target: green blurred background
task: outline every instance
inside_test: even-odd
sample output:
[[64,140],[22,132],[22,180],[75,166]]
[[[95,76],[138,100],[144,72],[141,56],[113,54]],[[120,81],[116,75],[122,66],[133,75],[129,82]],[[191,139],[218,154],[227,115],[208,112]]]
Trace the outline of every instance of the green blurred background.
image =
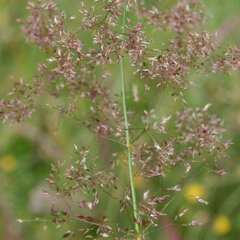
[[[91,143],[92,139],[83,128],[77,131],[73,122],[67,118],[59,121],[57,114],[48,109],[40,108],[31,119],[20,125],[0,125],[0,192],[0,239],[7,240],[43,240],[62,239],[62,231],[48,221],[48,209],[49,201],[42,196],[41,190],[46,184],[45,180],[48,175],[50,162],[60,159],[68,159],[72,154],[74,143],[81,143],[83,138],[86,143]],[[191,218],[200,217],[205,224],[200,227],[191,227],[178,229],[183,239],[198,239],[202,240],[227,239],[235,240],[240,239],[240,106],[240,72],[229,74],[210,74],[206,76],[192,76],[195,83],[186,95],[187,101],[193,106],[202,106],[210,102],[212,106],[212,111],[224,119],[229,138],[234,142],[229,153],[229,158],[224,164],[229,174],[223,178],[202,178],[200,174],[189,179],[182,197],[176,204],[192,208]],[[21,77],[30,81],[36,72],[37,64],[45,58],[38,48],[26,42],[16,19],[26,16],[26,0],[0,0],[0,75],[1,79],[0,97],[11,89],[13,81]],[[205,0],[208,19],[206,28],[211,31],[221,30],[221,45],[240,44],[240,0]],[[176,104],[165,93],[159,97],[160,114],[175,112]],[[81,7],[78,0],[58,0],[60,5],[69,14],[77,15],[76,8]],[[197,194],[208,200],[210,205],[200,208],[195,206],[191,198],[191,194]],[[172,4],[173,0],[148,0],[148,4],[158,4],[165,7]],[[171,239],[167,232],[163,232],[162,236],[153,236],[153,239]],[[137,187],[142,188],[144,184],[143,179],[137,179]],[[21,225],[16,219],[25,219]],[[160,40],[155,38],[157,44]],[[163,107],[160,102],[164,102]]]

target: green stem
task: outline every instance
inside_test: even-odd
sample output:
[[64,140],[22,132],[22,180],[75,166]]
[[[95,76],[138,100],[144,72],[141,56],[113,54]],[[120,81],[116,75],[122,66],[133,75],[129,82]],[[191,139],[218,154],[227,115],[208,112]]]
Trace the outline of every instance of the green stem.
[[[120,59],[121,77],[121,86],[122,100],[122,104],[124,116],[125,137],[126,141],[127,150],[128,162],[128,167],[129,177],[131,192],[133,211],[133,212],[135,223],[135,229],[138,236],[140,233],[140,228],[138,222],[138,211],[136,197],[133,174],[133,164],[132,151],[130,141],[129,126],[127,112],[126,96],[125,89],[125,78],[124,63],[124,59],[123,55]],[[123,30],[124,32],[126,21],[126,7],[125,7],[123,16],[123,20],[122,24]]]

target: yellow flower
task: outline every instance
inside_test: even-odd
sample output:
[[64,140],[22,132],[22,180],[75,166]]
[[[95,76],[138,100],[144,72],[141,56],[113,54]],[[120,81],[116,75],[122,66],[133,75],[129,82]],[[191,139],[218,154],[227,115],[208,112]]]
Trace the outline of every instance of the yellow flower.
[[145,184],[145,181],[143,177],[139,175],[135,176],[134,179],[135,185],[137,189],[142,189]]
[[213,225],[212,227],[215,234],[220,235],[224,235],[230,232],[231,228],[231,223],[228,217],[224,215],[219,215],[221,216],[216,217],[214,221],[213,220]]
[[3,171],[8,173],[14,171],[16,168],[16,158],[12,155],[6,155],[0,158],[0,169]]
[[192,203],[196,202],[198,198],[202,198],[206,195],[206,191],[204,186],[200,184],[196,183],[192,183],[194,184],[190,184],[185,187],[185,189],[184,193],[185,197],[188,201]]

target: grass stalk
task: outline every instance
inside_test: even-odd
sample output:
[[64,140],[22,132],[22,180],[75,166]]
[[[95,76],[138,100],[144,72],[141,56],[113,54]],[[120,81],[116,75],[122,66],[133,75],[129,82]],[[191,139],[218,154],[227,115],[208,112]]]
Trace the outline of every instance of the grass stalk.
[[[138,210],[136,197],[136,193],[134,184],[133,167],[132,149],[131,146],[129,130],[129,125],[127,113],[126,93],[125,80],[124,59],[123,55],[120,59],[121,77],[121,86],[122,104],[124,117],[124,121],[125,135],[127,149],[128,165],[128,169],[129,179],[131,191],[132,202],[133,210],[133,214],[135,222],[135,230],[138,236],[140,236],[140,228],[138,222],[137,223],[138,217]],[[127,5],[124,9],[123,19],[122,23],[123,31],[125,31],[126,17],[126,11]]]

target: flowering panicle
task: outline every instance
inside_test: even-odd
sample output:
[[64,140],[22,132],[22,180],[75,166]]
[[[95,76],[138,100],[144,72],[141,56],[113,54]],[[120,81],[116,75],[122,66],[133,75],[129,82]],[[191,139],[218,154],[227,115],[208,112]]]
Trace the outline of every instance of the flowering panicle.
[[171,10],[164,12],[159,11],[155,6],[151,9],[143,9],[142,14],[150,23],[161,29],[169,29],[179,33],[188,32],[186,31],[190,30],[203,21],[203,14],[201,10],[201,5],[198,0],[182,0],[184,1],[179,1],[179,3],[174,7]]
[[[159,176],[166,176],[166,172],[171,168],[178,165],[180,163],[186,163],[188,168],[196,161],[205,161],[206,155],[208,153],[208,162],[211,154],[215,162],[219,159],[228,148],[230,144],[228,141],[224,141],[222,138],[224,130],[222,121],[215,116],[211,116],[208,111],[209,104],[202,109],[186,109],[183,111],[178,113],[170,118],[164,119],[160,122],[161,123],[160,127],[156,127],[159,122],[150,115],[151,119],[147,121],[148,123],[146,127],[151,134],[149,137],[149,142],[139,143],[141,144],[136,143],[136,147],[134,153],[134,157],[136,164],[140,170],[139,171],[142,175],[148,178]],[[172,125],[176,126],[175,132],[172,137],[166,124]],[[164,140],[158,141],[164,137],[163,136],[165,136]]]
[[212,155],[217,156],[219,151],[224,150],[229,144],[222,142],[222,137],[221,139],[222,134],[225,130],[223,127],[223,123],[220,119],[215,116],[209,116],[209,113],[207,109],[208,105],[202,109],[195,109],[197,110],[188,109],[178,114],[178,118],[177,127],[180,137],[184,144],[189,144],[195,148],[198,152],[198,156],[202,151],[206,151],[214,154]]
[[35,96],[39,93],[41,88],[41,84],[39,82],[35,81],[33,85],[27,83],[20,79],[21,80],[15,82],[11,92],[9,92],[7,98],[5,99],[0,100],[0,119],[5,122],[21,122],[22,120],[31,116],[34,109],[35,102],[34,101],[34,96]]
[[56,43],[55,41],[59,40],[64,33],[64,15],[59,13],[55,3],[52,1],[45,2],[39,1],[37,3],[29,2],[27,8],[31,15],[26,19],[23,30],[26,35],[28,36],[29,40],[35,43],[41,47],[46,49]]
[[127,34],[128,39],[127,40],[125,45],[124,48],[128,50],[129,56],[133,63],[133,64],[137,64],[139,62],[143,59],[145,52],[146,47],[147,49],[148,43],[145,39],[144,33],[143,30],[143,25],[141,24],[137,24],[133,29],[129,29],[129,31]]
[[212,68],[213,72],[222,71],[235,71],[240,69],[240,49],[239,47],[235,47],[227,50],[222,58],[216,60],[218,61],[214,62]]
[[160,54],[154,56],[151,54],[144,54],[143,63],[139,64],[139,72],[141,77],[146,80],[151,79],[155,81],[157,86],[162,87],[167,85],[179,90],[185,88],[189,84],[186,80],[189,73],[193,70],[197,70],[202,67],[202,63],[205,59],[211,55],[215,48],[212,41],[213,37],[209,33],[205,32],[191,32],[185,34],[184,38],[178,37],[170,42],[169,47],[166,49],[161,51]]
[[[214,168],[215,172],[222,172],[217,160],[226,158],[226,152],[230,143],[224,139],[224,129],[222,121],[209,113],[209,105],[196,109],[185,107],[176,113],[164,118],[158,118],[153,106],[149,111],[127,106],[131,101],[145,106],[146,99],[139,97],[138,84],[149,83],[156,89],[168,86],[177,92],[187,89],[189,82],[188,77],[193,71],[206,70],[206,62],[213,71],[239,70],[240,54],[239,48],[231,48],[220,60],[213,57],[217,46],[214,41],[214,35],[203,30],[203,13],[201,4],[196,0],[182,0],[167,11],[161,11],[156,8],[149,9],[143,4],[136,5],[136,1],[115,0],[86,2],[83,0],[79,11],[81,22],[77,22],[81,29],[71,30],[68,21],[77,21],[77,17],[69,17],[59,9],[54,1],[38,0],[27,4],[29,17],[23,21],[23,31],[29,41],[37,45],[47,55],[46,60],[38,65],[38,71],[31,84],[27,84],[21,81],[17,83],[9,96],[0,102],[0,119],[6,122],[11,120],[19,122],[33,113],[37,108],[39,96],[47,96],[56,99],[50,105],[75,120],[76,129],[86,128],[96,136],[100,146],[103,140],[107,142],[107,161],[101,149],[97,153],[96,146],[75,147],[74,159],[69,162],[56,161],[52,166],[48,181],[56,193],[56,197],[64,200],[65,207],[54,205],[51,212],[54,223],[61,225],[68,224],[74,220],[80,223],[78,229],[66,231],[62,237],[67,238],[76,235],[86,239],[106,238],[113,239],[147,239],[145,232],[151,227],[156,227],[166,215],[178,221],[189,210],[181,211],[176,218],[165,208],[175,194],[181,194],[183,181],[162,186],[160,194],[151,189],[142,189],[134,196],[135,185],[132,180],[128,183],[122,175],[128,168],[129,178],[138,177],[153,184],[159,177],[164,181],[177,166],[184,167],[184,178],[186,179],[197,163]],[[144,32],[149,24],[158,31],[170,31],[174,33],[172,39],[163,47],[153,48],[150,40]],[[129,220],[124,223],[116,222],[106,210],[106,198],[116,201],[119,215],[128,216]],[[128,81],[125,69],[126,59],[130,61],[132,71],[139,80],[134,87],[134,96],[128,95]],[[122,94],[119,94],[112,90],[112,82],[119,78],[109,69],[121,65]],[[87,43],[81,36],[81,32],[87,32],[90,39]],[[190,225],[198,225],[195,219]],[[199,199],[198,203],[205,203],[205,200]],[[132,207],[134,214],[128,213]],[[80,103],[84,103],[83,112]]]

